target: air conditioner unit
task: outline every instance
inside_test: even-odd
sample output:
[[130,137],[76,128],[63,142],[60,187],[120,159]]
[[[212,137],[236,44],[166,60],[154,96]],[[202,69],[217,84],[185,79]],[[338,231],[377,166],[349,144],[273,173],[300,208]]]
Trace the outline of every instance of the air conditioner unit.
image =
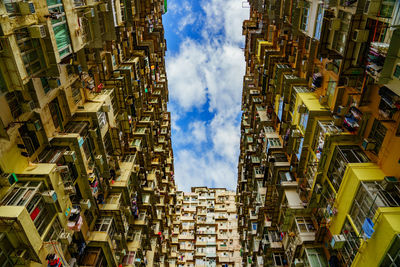
[[33,38],[44,38],[46,37],[46,33],[45,26],[43,25],[33,25],[28,28],[29,29],[30,37]]
[[91,203],[89,199],[82,199],[80,202],[81,208],[86,209],[90,209],[91,207]]
[[329,30],[334,31],[336,31],[340,29],[341,25],[341,19],[337,18],[331,18],[329,22]]
[[32,99],[31,101],[23,103],[22,102],[21,108],[22,106],[22,111],[25,112],[29,112],[33,111],[36,107],[35,103]]
[[364,30],[356,29],[353,33],[352,40],[356,42],[366,42],[368,38],[369,31],[368,30]]
[[33,3],[34,2],[24,2],[20,1],[22,2],[17,2],[18,4],[19,11],[21,15],[28,15],[35,14],[35,7]]
[[334,249],[339,249],[343,248],[344,244],[345,244],[346,240],[344,235],[333,235],[331,242],[331,247]]
[[72,236],[71,233],[66,232],[62,232],[59,237],[60,242],[63,244],[67,244],[67,245],[71,244],[72,240]]
[[76,159],[76,155],[75,151],[67,151],[63,153],[64,158],[66,162],[72,162],[72,163],[76,161],[77,157]]
[[46,191],[42,193],[43,198],[46,203],[50,203],[51,204],[56,202],[57,200],[57,195],[55,191],[53,190],[48,190],[50,191]]
[[0,186],[4,187],[5,186],[10,186],[16,183],[18,180],[17,175],[16,177],[15,173],[2,173],[0,176]]
[[108,3],[104,3],[100,4],[100,11],[103,12],[108,12],[109,11],[108,8]]
[[368,15],[376,16],[378,13],[380,9],[380,0],[367,0],[364,7],[364,13]]
[[364,150],[369,151],[375,149],[376,144],[375,140],[371,139],[364,139],[362,143],[362,148],[363,146]]

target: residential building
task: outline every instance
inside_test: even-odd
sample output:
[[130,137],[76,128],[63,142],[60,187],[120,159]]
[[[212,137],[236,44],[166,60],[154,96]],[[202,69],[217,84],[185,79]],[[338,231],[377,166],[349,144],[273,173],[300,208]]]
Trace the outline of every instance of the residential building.
[[50,0],[2,1],[0,5],[1,22],[0,39],[0,184],[0,263],[4,266],[95,266],[174,266],[176,259],[170,254],[176,188],[174,181],[173,155],[170,137],[170,114],[167,110],[168,88],[164,59],[166,48],[162,18],[167,9],[167,0]]
[[224,188],[193,187],[189,193],[178,191],[176,198],[176,211],[172,236],[177,239],[176,253],[178,258],[177,263],[178,266],[211,266],[231,267],[241,266],[240,243],[237,225],[237,213],[235,198],[235,192],[229,191]]
[[243,82],[241,134],[237,192],[240,240],[242,244],[244,266],[313,266],[360,266],[394,266],[399,258],[400,210],[400,60],[399,56],[400,30],[400,1],[379,1],[250,0],[250,18],[243,23],[243,34],[246,39],[244,51],[246,62],[246,71]]

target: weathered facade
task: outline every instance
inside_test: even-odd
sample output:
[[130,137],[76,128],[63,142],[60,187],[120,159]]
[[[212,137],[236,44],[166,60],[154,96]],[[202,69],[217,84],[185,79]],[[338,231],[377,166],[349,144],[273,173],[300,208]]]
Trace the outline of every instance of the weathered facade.
[[222,188],[192,187],[192,192],[185,192],[178,191],[176,199],[177,203],[173,221],[174,227],[172,233],[172,240],[179,245],[170,249],[176,250],[178,266],[201,266],[236,267],[241,266],[240,243],[237,225],[237,214],[235,198],[235,192]]
[[170,257],[171,234],[175,200],[173,156],[170,135],[170,114],[167,110],[168,89],[164,57],[166,49],[161,15],[167,11],[167,3],[163,0],[102,1],[88,0],[35,0],[31,1],[3,1],[0,5],[1,22],[0,39],[0,120],[1,124],[0,155],[1,184],[0,195],[0,262],[5,266],[63,266],[139,266],[146,263],[150,266],[173,266],[176,259]]
[[400,58],[399,1],[363,1],[250,0],[250,19],[243,22],[243,34],[247,38],[245,47],[246,71],[243,83],[241,138],[237,189],[239,228],[243,250],[243,266],[327,266],[359,266],[396,266],[395,261],[399,259],[400,207],[400,188],[398,182],[400,175]]

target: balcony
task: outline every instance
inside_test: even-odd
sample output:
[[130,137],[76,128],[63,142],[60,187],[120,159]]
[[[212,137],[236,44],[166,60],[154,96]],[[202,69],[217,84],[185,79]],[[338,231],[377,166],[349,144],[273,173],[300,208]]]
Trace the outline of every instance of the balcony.
[[194,234],[180,234],[179,236],[178,234],[178,239],[181,240],[194,240],[195,238]]
[[138,217],[134,220],[134,224],[137,225],[143,226],[147,226],[148,222],[148,219],[146,213],[142,212],[143,213],[139,213]]
[[206,252],[206,257],[209,258],[216,258],[216,252]]
[[18,225],[18,232],[13,232],[16,230],[12,230],[8,233],[16,237],[11,244],[14,246],[9,249],[14,250],[26,248],[27,244],[31,244],[31,249],[27,249],[27,254],[25,255],[30,257],[37,262],[41,262],[39,254],[42,247],[42,240],[34,223],[32,217],[24,206],[0,206],[0,210],[1,226],[10,229],[15,229],[15,225]]

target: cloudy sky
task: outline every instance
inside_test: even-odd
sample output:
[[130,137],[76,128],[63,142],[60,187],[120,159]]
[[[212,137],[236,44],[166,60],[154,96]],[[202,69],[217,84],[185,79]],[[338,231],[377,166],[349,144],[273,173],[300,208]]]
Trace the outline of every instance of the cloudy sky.
[[169,109],[172,115],[172,141],[174,152],[175,180],[179,190],[189,191],[192,186],[224,187],[235,190],[237,177],[237,165],[239,150],[242,82],[245,69],[245,63],[242,49],[244,45],[244,39],[241,33],[243,20],[248,18],[249,9],[242,7],[242,0],[168,0],[168,11],[163,17],[167,47],[166,63],[170,97]]

